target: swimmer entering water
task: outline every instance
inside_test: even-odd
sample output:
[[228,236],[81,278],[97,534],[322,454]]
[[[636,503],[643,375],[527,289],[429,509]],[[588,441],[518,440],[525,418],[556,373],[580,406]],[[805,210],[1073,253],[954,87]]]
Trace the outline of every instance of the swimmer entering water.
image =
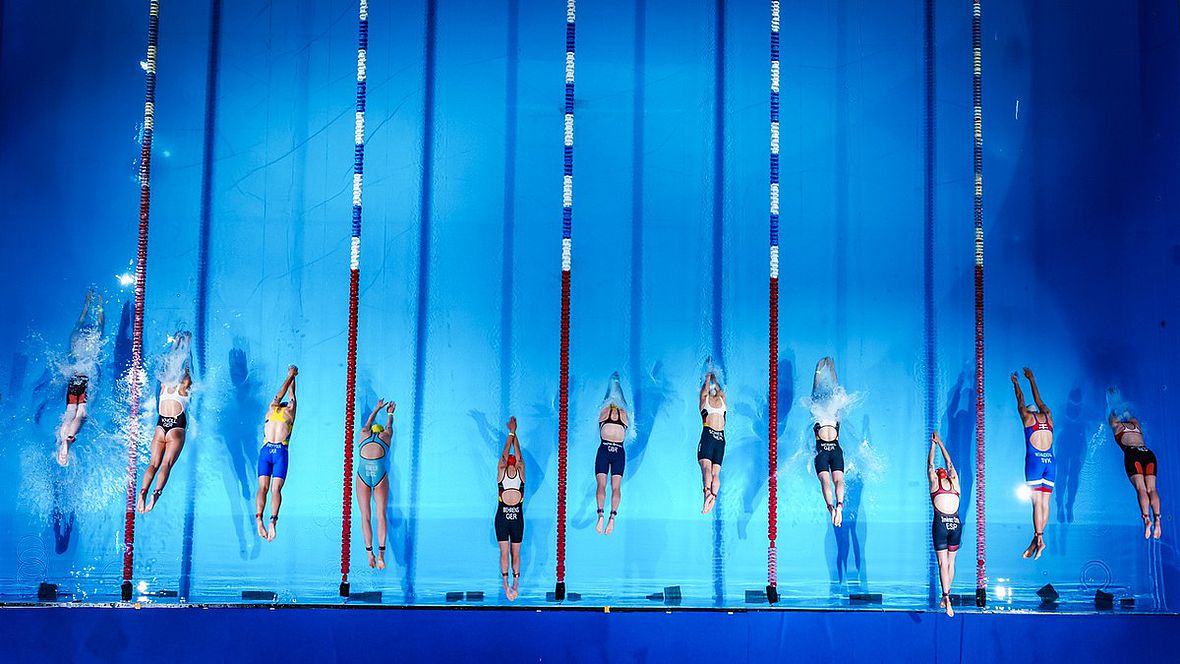
[[[836,418],[837,413],[830,413],[816,420],[813,426],[815,441],[815,457],[814,464],[826,505],[831,517],[833,526],[840,527],[842,523],[842,510],[845,493],[844,478],[844,455],[839,442],[840,421]],[[824,357],[817,365],[813,381],[812,398],[813,403],[828,402],[837,383],[834,362],[831,357]]]
[[1046,548],[1043,535],[1049,516],[1051,494],[1054,489],[1057,470],[1053,450],[1053,421],[1051,412],[1042,400],[1032,371],[1027,367],[1022,370],[1030,385],[1037,410],[1030,409],[1026,406],[1017,373],[1010,374],[1014,389],[1026,441],[1025,473],[1026,483],[1030,488],[1033,508],[1034,535],[1030,544],[1023,554],[1023,558],[1039,559]]
[[[162,382],[158,399],[158,416],[157,425],[151,444],[151,454],[137,502],[137,510],[141,513],[151,512],[168,480],[172,466],[176,463],[185,443],[187,420],[186,412],[191,396],[190,389],[192,384],[187,357],[192,335],[184,330],[175,335],[171,356],[185,358],[182,363],[183,374],[177,382]],[[147,493],[153,478],[155,478],[155,488],[149,500]]]
[[[610,535],[613,531],[621,496],[620,491],[626,458],[625,450],[623,445],[629,423],[629,417],[622,399],[622,393],[618,373],[614,372],[612,376],[606,405],[599,412],[600,444],[595,461],[597,512],[596,532]],[[609,475],[611,483],[611,511],[604,530],[604,511],[606,488],[606,482]]]
[[[71,333],[69,343],[70,351],[69,362],[76,367],[84,362],[92,364],[100,343],[104,324],[104,315],[101,295],[92,287],[86,294],[84,307]],[[66,394],[66,408],[57,432],[57,462],[62,466],[67,466],[69,449],[88,416],[87,391],[90,377],[77,367],[68,380]],[[94,322],[89,322],[92,305],[94,310]]]
[[[356,496],[362,519],[362,531],[368,555],[370,568],[385,569],[384,553],[386,548],[386,535],[387,531],[386,510],[389,493],[389,460],[393,418],[397,404],[379,399],[376,406],[366,421],[359,435],[357,473]],[[371,502],[374,497],[376,502],[379,550],[376,558],[373,553],[372,516]],[[388,413],[386,426],[374,424],[376,417],[383,408]]]
[[[525,467],[518,436],[515,416],[509,418],[507,425],[509,431],[497,465],[498,503],[494,520],[494,528],[500,551],[500,565],[504,590],[508,600],[513,601],[519,596],[520,550],[524,530],[523,515],[523,493],[525,478]],[[513,577],[511,588],[508,582],[508,576],[510,561]]]
[[715,375],[711,370],[706,377],[700,393],[699,409],[703,420],[703,430],[698,444],[697,457],[701,469],[704,497],[702,514],[709,514],[714,507],[720,485],[719,477],[725,450],[725,439],[724,432],[727,408],[725,394],[718,383]]
[[1137,418],[1129,413],[1124,413],[1121,417],[1112,410],[1108,419],[1116,442],[1124,454],[1124,469],[1135,490],[1144,526],[1144,538],[1153,537],[1158,540],[1162,535],[1160,509],[1160,500],[1156,486],[1158,464],[1154,453],[1145,444],[1144,436]]
[[[263,444],[260,450],[257,467],[258,479],[258,490],[256,494],[256,525],[259,536],[268,541],[275,540],[278,515],[282,500],[281,492],[287,475],[289,460],[289,445],[296,414],[296,377],[299,371],[295,365],[291,365],[283,385],[272,401],[265,418]],[[271,512],[269,528],[264,527],[262,516],[266,507],[268,490],[270,494]],[[284,403],[283,398],[290,390],[290,400]]]
[[[931,438],[928,460],[928,477],[930,485],[930,494],[933,508],[932,537],[938,565],[942,594],[939,606],[945,610],[948,617],[954,615],[949,595],[955,573],[955,559],[961,542],[962,526],[958,512],[960,501],[961,487],[959,477],[951,459],[936,430]],[[945,468],[935,466],[936,445],[945,462]]]

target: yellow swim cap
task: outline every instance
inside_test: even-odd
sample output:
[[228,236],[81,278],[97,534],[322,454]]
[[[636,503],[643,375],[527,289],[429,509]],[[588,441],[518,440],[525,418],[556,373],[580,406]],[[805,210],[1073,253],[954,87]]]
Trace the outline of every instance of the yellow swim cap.
[[372,433],[380,433],[384,431],[384,426],[377,424],[373,424],[370,429]]

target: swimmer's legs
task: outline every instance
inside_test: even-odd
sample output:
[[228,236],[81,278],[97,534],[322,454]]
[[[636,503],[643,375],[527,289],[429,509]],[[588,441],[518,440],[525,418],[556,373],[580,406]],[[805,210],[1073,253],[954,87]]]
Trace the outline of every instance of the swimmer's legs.
[[833,525],[839,528],[842,524],[842,512],[845,492],[844,479],[844,472],[840,470],[836,470],[831,472],[836,502],[833,511]]
[[1032,557],[1038,559],[1043,553],[1045,549],[1043,534],[1049,515],[1049,506],[1051,494],[1045,491],[1033,490],[1031,497],[1033,512],[1034,535],[1027,549],[1023,554],[1024,559]]
[[386,546],[387,533],[386,508],[388,502],[389,490],[389,481],[388,476],[381,480],[375,488],[373,492],[375,499],[377,511],[377,531],[378,553],[376,564],[377,569],[381,570],[385,569],[384,553]]
[[710,492],[712,477],[712,462],[708,459],[700,459],[699,463],[702,474],[703,502],[701,513],[707,514],[711,506],[711,497]]
[[263,539],[267,539],[267,531],[263,519],[266,503],[266,497],[270,487],[270,476],[258,476],[258,489],[256,493],[256,526],[258,535]]
[[146,495],[162,462],[166,446],[165,435],[162,428],[157,426],[150,447],[150,457],[145,472],[137,502],[137,511],[141,513],[148,511],[146,505]]
[[953,616],[954,614],[949,597],[950,590],[953,582],[954,570],[954,564],[956,552],[945,550],[936,551],[936,555],[938,562],[942,595],[939,606],[945,610],[948,616]]
[[274,478],[271,483],[270,498],[271,506],[271,517],[267,535],[267,541],[273,541],[277,535],[276,528],[278,516],[282,500],[281,491],[285,482],[284,478]]
[[506,596],[511,600],[512,594],[508,579],[510,570],[509,543],[507,540],[498,542],[500,553],[500,567],[502,578],[503,588]]
[[710,469],[710,482],[708,488],[708,495],[704,512],[706,514],[712,511],[719,494],[721,465],[713,463]]
[[521,543],[511,543],[513,578],[512,591],[508,599],[514,600],[518,597],[519,593],[520,561],[520,553]]
[[75,440],[77,434],[87,418],[87,407],[85,403],[67,405],[58,434],[58,447],[57,460],[60,465],[65,466],[68,462],[68,451],[70,446]]
[[596,531],[600,534],[603,532],[604,512],[607,474],[603,473],[597,473],[596,476],[597,487],[596,494],[598,519],[597,517]]
[[1147,489],[1151,506],[1154,512],[1154,521],[1153,538],[1160,539],[1162,535],[1160,505],[1160,500],[1156,486],[1156,475],[1149,475],[1145,477],[1145,485]]
[[145,512],[150,512],[154,507],[155,503],[168,481],[171,469],[178,459],[185,442],[185,430],[177,428],[168,432],[164,437],[164,450],[155,479],[155,488],[152,495],[145,504]]
[[621,498],[621,485],[622,475],[611,475],[611,511],[603,534],[610,535],[613,531],[616,517]]
[[1144,538],[1147,539],[1151,537],[1152,531],[1152,516],[1150,496],[1146,485],[1144,476],[1140,474],[1130,476],[1129,480],[1132,484],[1136,492],[1141,515],[1144,523]]
[[358,507],[361,514],[361,522],[363,538],[365,543],[368,554],[370,568],[376,568],[376,560],[372,548],[372,544],[371,505],[370,501],[372,492],[369,486],[360,480],[355,483]]
[[834,503],[832,485],[832,472],[825,470],[817,473],[818,478],[821,485],[821,489],[824,500],[834,524]]

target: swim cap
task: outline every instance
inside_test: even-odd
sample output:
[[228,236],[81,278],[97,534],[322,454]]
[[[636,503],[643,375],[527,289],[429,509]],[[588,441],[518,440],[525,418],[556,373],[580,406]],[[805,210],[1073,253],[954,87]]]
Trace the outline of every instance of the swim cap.
[[946,469],[942,468],[937,468],[935,472],[939,479],[945,479],[948,475]]
[[506,460],[507,464],[507,465],[511,466],[516,465],[517,459],[514,455],[508,455]]
[[370,429],[372,433],[382,433],[384,430],[384,426],[377,424],[373,424]]

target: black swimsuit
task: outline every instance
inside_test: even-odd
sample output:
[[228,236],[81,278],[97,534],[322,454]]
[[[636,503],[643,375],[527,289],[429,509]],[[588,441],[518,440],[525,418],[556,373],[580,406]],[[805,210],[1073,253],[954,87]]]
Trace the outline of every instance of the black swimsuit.
[[595,468],[595,474],[602,474],[622,476],[624,472],[626,459],[625,450],[622,443],[611,442],[601,438],[601,428],[607,424],[615,424],[626,427],[622,420],[621,415],[615,415],[612,419],[613,412],[608,414],[608,419],[600,421],[600,446],[596,455]]
[[825,441],[819,438],[819,431],[823,426],[817,422],[814,426],[816,454],[815,459],[815,467],[817,474],[821,472],[844,472],[844,458],[842,450],[839,444],[839,434],[840,424],[836,423],[834,427],[837,433],[837,440]]

